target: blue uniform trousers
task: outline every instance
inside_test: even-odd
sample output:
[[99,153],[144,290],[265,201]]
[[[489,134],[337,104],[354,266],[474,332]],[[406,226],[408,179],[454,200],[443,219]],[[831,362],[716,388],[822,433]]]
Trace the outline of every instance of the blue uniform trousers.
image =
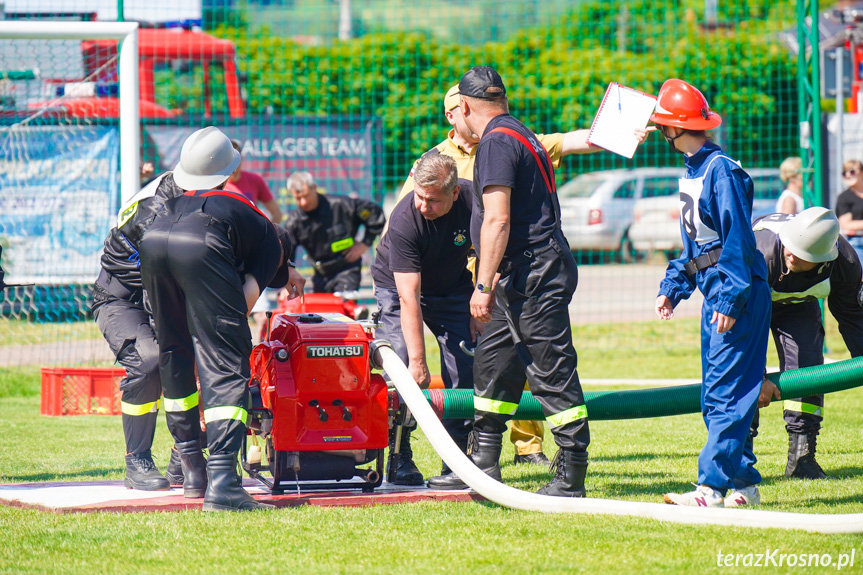
[[755,414],[766,362],[766,353],[772,305],[769,287],[763,279],[753,278],[749,298],[731,330],[723,334],[716,333],[716,325],[710,323],[713,313],[712,299],[706,296],[702,312],[701,336],[702,340],[702,367],[703,381],[701,393],[702,413],[708,432],[707,441],[700,454],[698,484],[708,485],[722,491],[761,483],[761,476],[755,468],[756,458],[753,452],[750,426]]

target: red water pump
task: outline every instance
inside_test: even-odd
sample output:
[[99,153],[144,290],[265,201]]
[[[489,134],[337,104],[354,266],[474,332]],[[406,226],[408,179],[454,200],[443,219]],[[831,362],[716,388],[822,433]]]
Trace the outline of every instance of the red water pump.
[[260,341],[269,340],[269,334],[267,330],[275,326],[275,322],[279,315],[283,314],[318,313],[339,313],[356,320],[368,319],[370,310],[366,306],[356,302],[357,292],[329,293],[308,293],[302,298],[287,299],[287,290],[282,290],[279,295],[276,309],[268,314],[268,322],[261,327]]
[[[338,313],[286,313],[272,317],[269,338],[253,349],[250,389],[253,398],[246,444],[265,441],[267,465],[263,465],[251,455],[256,448],[244,446],[242,464],[248,474],[262,482],[276,495],[286,489],[359,488],[368,493],[381,484],[383,477],[384,453],[388,440],[388,431],[398,407],[398,397],[389,393],[384,377],[371,373],[369,351],[372,338],[372,324],[358,322]],[[271,480],[261,475],[262,470],[270,471]]]

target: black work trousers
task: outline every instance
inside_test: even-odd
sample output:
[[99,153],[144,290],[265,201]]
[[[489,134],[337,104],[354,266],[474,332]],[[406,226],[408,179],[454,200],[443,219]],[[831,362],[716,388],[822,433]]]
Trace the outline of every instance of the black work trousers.
[[93,312],[97,325],[107,342],[118,363],[126,369],[126,375],[120,383],[123,428],[127,453],[141,454],[151,450],[158,414],[158,404],[162,391],[159,373],[159,352],[151,317],[145,309],[142,301],[118,298],[109,292],[110,287],[97,283],[94,287],[94,299]]
[[582,390],[577,371],[577,356],[573,344],[568,308],[577,285],[577,266],[564,239],[560,237],[525,253],[508,265],[496,288],[492,319],[487,325],[476,349],[474,367],[475,403],[476,410],[474,426],[478,431],[502,433],[521,397],[526,376],[532,394],[540,402],[558,447],[585,452],[590,441],[589,428]]
[[[160,369],[169,425],[176,441],[189,441],[199,437],[197,402],[188,398],[196,397],[195,363],[198,369],[210,454],[238,452],[245,433],[249,395],[251,339],[241,278],[235,263],[228,225],[200,211],[169,217],[157,218],[142,239],[140,250],[143,280],[152,306],[160,352]],[[183,408],[171,410],[168,406],[172,400]]]
[[[782,305],[774,305],[771,320],[771,329],[779,358],[780,370],[789,370],[820,365],[824,362],[823,352],[825,335],[820,305],[816,300],[802,303]],[[784,398],[784,417],[786,424],[786,430],[790,433],[819,433],[823,416],[824,394],[799,398]],[[752,425],[752,436],[756,436],[759,423],[758,411]]]
[[[445,389],[473,389],[473,359],[460,348],[461,341],[468,347],[473,347],[470,334],[470,313],[469,306],[470,292],[459,294],[432,296],[421,296],[420,305],[424,323],[434,335],[439,345],[441,374]],[[381,316],[381,327],[376,330],[376,337],[385,339],[391,343],[393,349],[406,366],[409,361],[408,352],[401,326],[401,307],[397,290],[376,287],[374,291]],[[452,439],[461,447],[467,446],[468,435],[472,427],[472,420],[445,419],[442,423]]]
[[359,261],[355,266],[346,269],[332,275],[323,276],[316,271],[312,278],[313,288],[313,292],[318,293],[351,292],[359,289],[361,281],[361,266]]

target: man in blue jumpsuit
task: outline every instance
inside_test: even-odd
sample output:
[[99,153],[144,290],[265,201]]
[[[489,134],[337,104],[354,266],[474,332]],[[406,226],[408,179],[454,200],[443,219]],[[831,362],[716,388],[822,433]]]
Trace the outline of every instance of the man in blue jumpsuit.
[[[753,225],[758,248],[766,260],[773,304],[771,327],[780,362],[780,371],[823,364],[824,333],[821,308],[817,300],[825,298],[852,357],[863,356],[863,310],[861,304],[863,270],[856,251],[840,233],[840,223],[831,211],[822,207],[812,207],[796,215],[773,214],[760,218]],[[828,478],[815,458],[817,439],[823,417],[824,399],[822,395],[784,400],[784,417],[789,438],[788,458],[785,473],[786,477],[817,480]],[[769,380],[765,380],[760,404],[766,405],[772,396],[779,398],[775,386]],[[753,437],[757,434],[758,414],[753,422]]]
[[755,415],[766,361],[766,350],[771,308],[766,265],[757,249],[750,222],[753,197],[753,184],[746,172],[707,137],[705,131],[720,126],[721,118],[709,109],[706,99],[696,88],[679,79],[665,81],[659,93],[656,111],[651,118],[673,149],[683,154],[687,173],[680,181],[681,223],[684,248],[680,258],[670,262],[656,301],[656,311],[661,319],[671,319],[674,307],[698,288],[704,296],[701,327],[702,372],[703,378],[701,397],[703,417],[708,430],[708,438],[698,460],[698,485],[694,491],[681,494],[669,493],[664,496],[667,503],[691,506],[724,507],[723,499],[728,490],[744,490],[748,496],[755,497],[761,478],[756,468],[749,429]]

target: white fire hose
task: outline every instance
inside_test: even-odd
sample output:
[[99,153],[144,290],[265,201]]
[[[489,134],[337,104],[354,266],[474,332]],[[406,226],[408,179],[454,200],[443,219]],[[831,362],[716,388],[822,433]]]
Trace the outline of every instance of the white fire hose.
[[748,527],[792,529],[823,533],[863,533],[863,513],[847,514],[811,514],[740,509],[687,507],[666,504],[587,498],[568,498],[540,495],[509,487],[491,478],[474,465],[452,440],[403,363],[386,341],[376,339],[372,344],[372,356],[377,366],[384,369],[433,447],[451,469],[472,489],[488,500],[508,508],[555,513],[581,513],[635,516],[676,523],[720,525]]

